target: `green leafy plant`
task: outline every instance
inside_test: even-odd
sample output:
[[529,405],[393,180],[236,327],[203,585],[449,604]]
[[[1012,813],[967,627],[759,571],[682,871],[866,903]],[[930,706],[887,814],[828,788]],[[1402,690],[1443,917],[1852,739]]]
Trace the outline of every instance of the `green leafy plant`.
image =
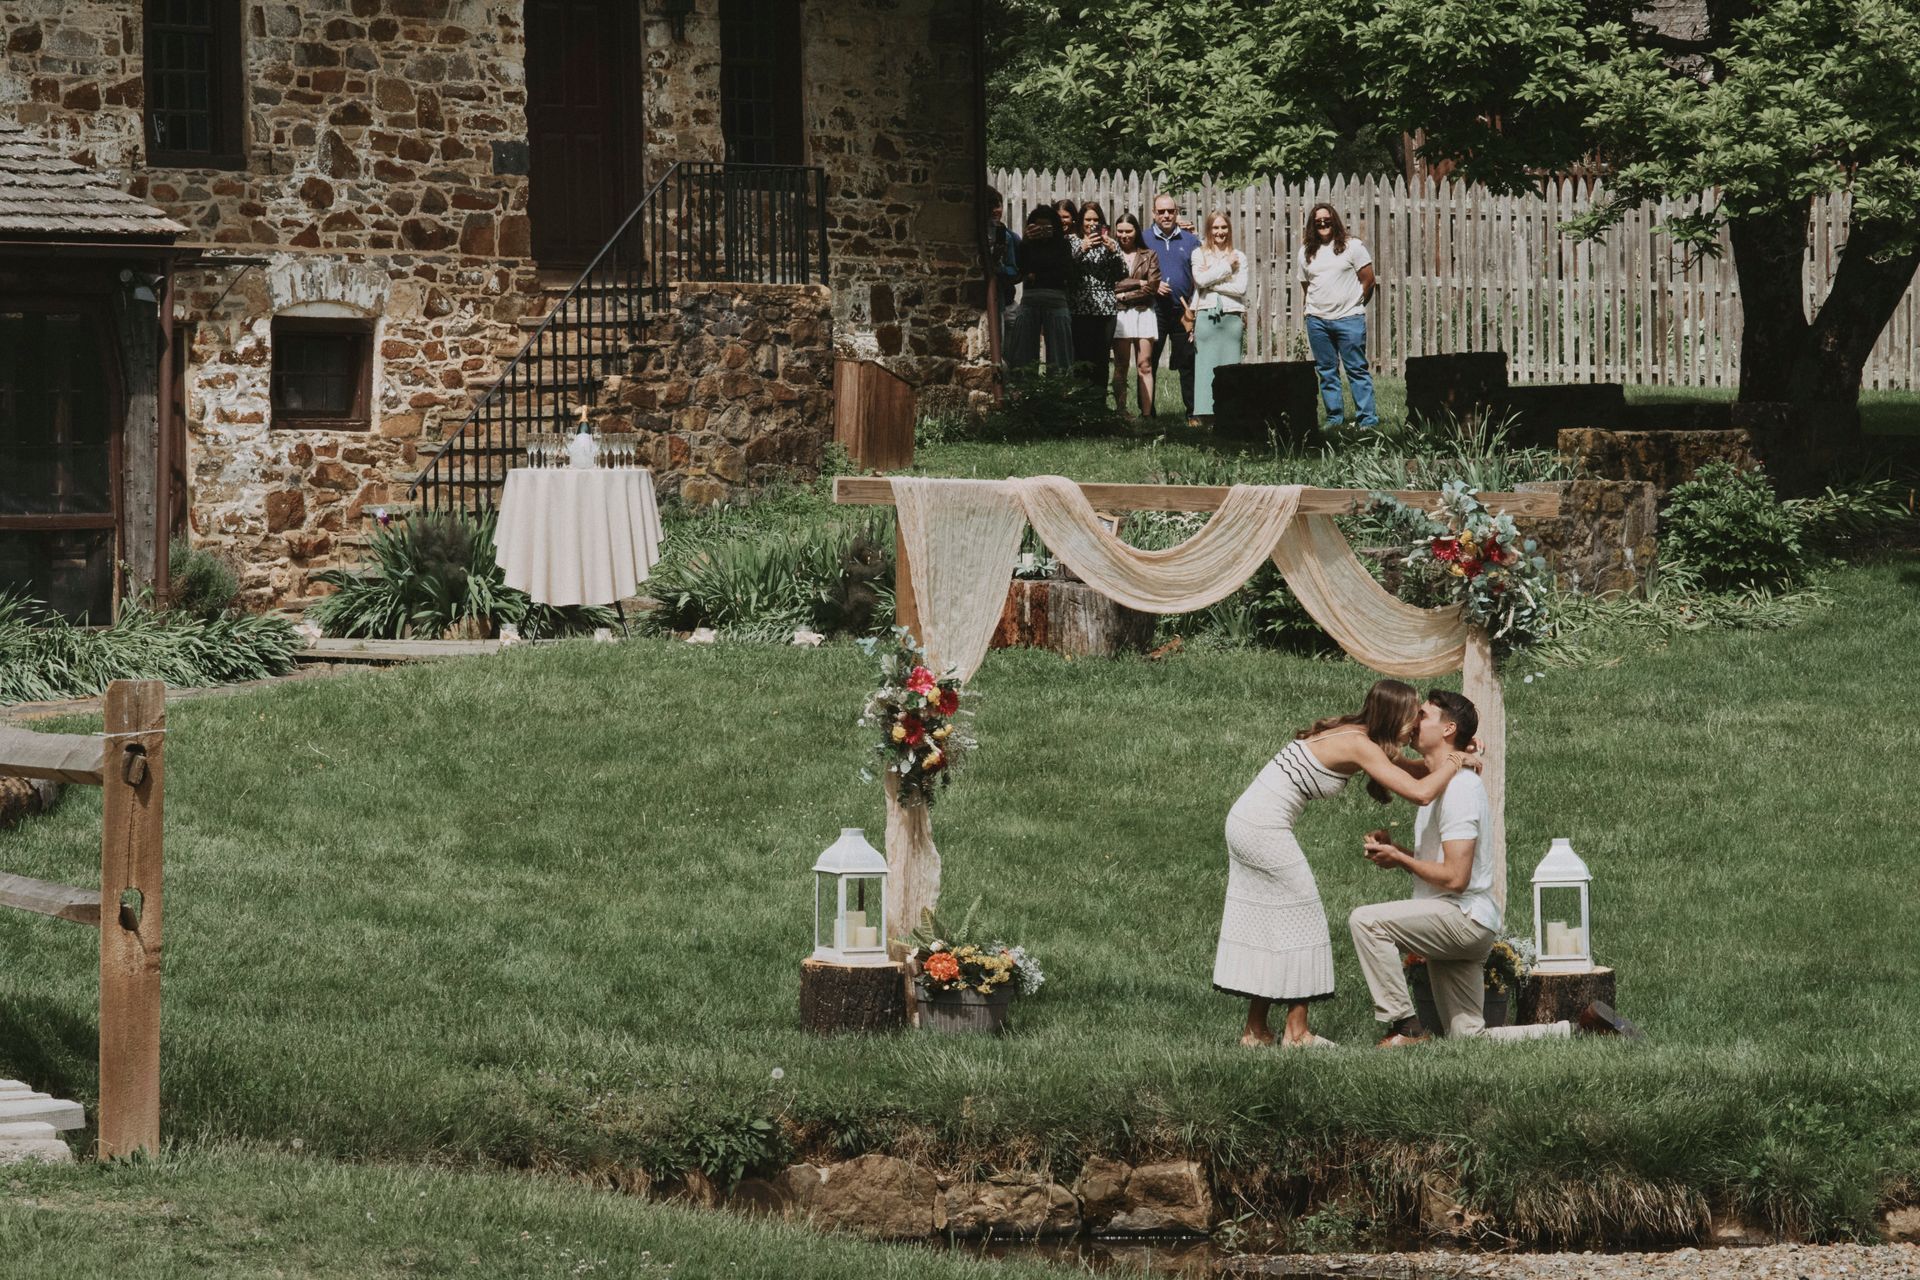
[[126,606],[112,626],[101,628],[78,627],[45,605],[19,595],[0,593],[0,702],[38,701],[94,696],[115,679],[159,679],[174,687],[197,687],[264,678],[289,671],[300,642],[289,621],[276,615],[229,614],[205,619],[182,612],[158,612],[135,605]]
[[462,513],[432,513],[376,530],[369,547],[374,565],[367,572],[336,568],[314,576],[336,590],[309,608],[307,616],[330,636],[398,639],[411,635],[435,638],[468,622],[493,635],[503,623],[515,625],[527,639],[577,634],[616,624],[615,611],[595,606],[556,607],[536,603],[523,592],[507,587],[493,550],[497,513],[489,512],[476,518]]
[[852,525],[842,522],[743,534],[711,540],[689,536],[670,546],[650,578],[649,589],[659,605],[648,615],[647,627],[660,632],[712,627],[731,638],[785,641],[799,628],[810,627],[824,634],[868,634],[892,624],[891,537],[883,537],[877,525]]
[[1743,471],[1723,461],[1703,465],[1691,479],[1673,488],[1661,522],[1662,550],[1686,560],[1709,590],[1740,587],[1785,588],[1802,583],[1811,567],[1802,547],[1803,520],[1777,498],[1770,482],[1759,469]]
[[230,562],[224,557],[204,548],[195,548],[185,536],[173,538],[169,545],[167,607],[177,612],[202,619],[216,618],[232,608],[239,593],[239,578]]

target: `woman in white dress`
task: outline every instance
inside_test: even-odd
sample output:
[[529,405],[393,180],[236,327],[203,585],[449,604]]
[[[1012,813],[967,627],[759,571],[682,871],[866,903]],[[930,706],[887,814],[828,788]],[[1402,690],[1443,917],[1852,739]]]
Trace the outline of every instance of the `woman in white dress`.
[[1395,794],[1418,805],[1434,801],[1461,766],[1478,767],[1467,753],[1456,752],[1431,772],[1422,761],[1399,758],[1419,720],[1420,697],[1409,684],[1386,678],[1371,686],[1360,713],[1326,718],[1301,731],[1271,759],[1231,808],[1224,827],[1230,856],[1228,886],[1213,976],[1215,989],[1250,1001],[1241,1044],[1270,1046],[1277,1039],[1267,1020],[1274,1002],[1289,1006],[1279,1043],[1286,1047],[1323,1047],[1333,1043],[1310,1032],[1308,1005],[1333,996],[1333,957],[1326,915],[1314,878],[1292,828],[1308,800],[1333,795],[1353,775],[1365,772],[1370,793],[1384,804]]

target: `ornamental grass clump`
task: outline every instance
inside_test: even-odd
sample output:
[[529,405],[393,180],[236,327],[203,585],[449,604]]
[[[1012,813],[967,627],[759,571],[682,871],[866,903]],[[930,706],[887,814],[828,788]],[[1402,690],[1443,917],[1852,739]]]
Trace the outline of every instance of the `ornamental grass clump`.
[[0,593],[0,703],[92,697],[116,679],[158,679],[174,687],[203,687],[271,677],[291,670],[299,642],[291,624],[281,616],[226,613],[209,619],[177,611],[157,611],[134,604],[126,605],[113,625],[97,629],[74,624],[44,604],[16,594]]

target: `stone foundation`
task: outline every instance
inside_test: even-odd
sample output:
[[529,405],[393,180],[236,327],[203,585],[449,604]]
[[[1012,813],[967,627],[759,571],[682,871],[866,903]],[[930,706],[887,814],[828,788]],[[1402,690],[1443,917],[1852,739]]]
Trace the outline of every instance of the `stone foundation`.
[[1724,461],[1746,470],[1758,465],[1749,432],[1731,430],[1642,430],[1618,431],[1593,428],[1563,429],[1558,433],[1558,451],[1579,465],[1583,473],[1598,479],[1651,483],[1660,498],[1679,484],[1689,481],[1698,469],[1710,462]]
[[671,318],[656,349],[643,350],[615,408],[601,420],[605,428],[637,430],[660,493],[675,493],[694,505],[723,502],[741,490],[782,476],[817,476],[833,427],[833,327],[831,294],[820,285],[701,284],[674,286]]
[[1559,492],[1561,512],[1554,518],[1516,518],[1517,525],[1526,536],[1536,539],[1563,586],[1589,594],[1642,590],[1645,578],[1657,564],[1658,507],[1655,486],[1643,481],[1581,480],[1519,484],[1519,492]]

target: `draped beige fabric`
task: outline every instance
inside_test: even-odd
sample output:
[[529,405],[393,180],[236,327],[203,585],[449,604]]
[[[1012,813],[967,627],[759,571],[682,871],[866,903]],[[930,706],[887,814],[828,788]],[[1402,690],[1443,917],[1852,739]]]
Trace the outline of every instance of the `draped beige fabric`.
[[1183,613],[1205,608],[1231,595],[1261,566],[1293,517],[1301,487],[1233,485],[1223,505],[1195,535],[1175,547],[1147,552],[1129,546],[1102,525],[1077,483],[1063,477],[1044,476],[1006,481],[1025,509],[1026,517],[1049,550],[1085,582],[1109,598],[1134,609],[1162,614]]
[[927,651],[930,667],[938,673],[953,672],[962,680],[970,679],[984,658],[1005,604],[1010,568],[1019,551],[1026,521],[1014,490],[1000,481],[933,480],[898,477],[891,482],[916,600],[930,603],[920,609],[920,642]]
[[[1235,486],[1206,526],[1180,546],[1153,552],[1132,548],[1103,527],[1076,482],[1052,476],[993,481],[894,479],[893,488],[921,621],[922,642],[945,670],[969,679],[983,659],[1006,598],[1009,569],[1028,521],[1051,551],[1091,587],[1129,607],[1162,614],[1202,609],[1232,594],[1271,556],[1302,605],[1354,659],[1381,673],[1413,679],[1462,670],[1464,692],[1476,705],[1489,758],[1483,773],[1492,817],[1491,845],[1496,857],[1495,892],[1503,910],[1507,896],[1504,821],[1504,705],[1487,634],[1465,624],[1457,608],[1423,609],[1405,604],[1378,585],[1357,559],[1331,516],[1297,516],[1298,486]],[[887,853],[900,904],[894,919],[900,935],[914,927],[920,909],[937,900],[939,865],[925,808],[904,810],[888,785]]]

